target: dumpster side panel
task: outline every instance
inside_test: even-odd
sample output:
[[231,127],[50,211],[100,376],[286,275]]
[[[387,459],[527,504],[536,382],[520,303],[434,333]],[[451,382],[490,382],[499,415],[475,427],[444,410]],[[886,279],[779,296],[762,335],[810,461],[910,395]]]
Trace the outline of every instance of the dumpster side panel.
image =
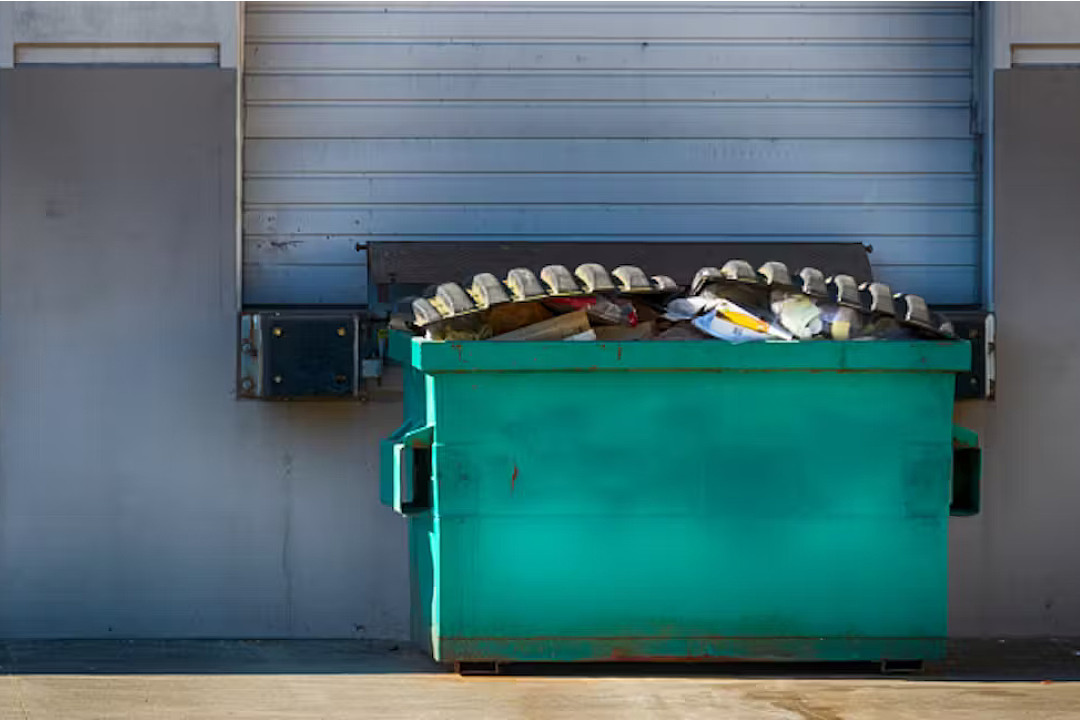
[[480,372],[429,375],[429,411],[435,419],[435,513],[441,526],[433,551],[439,558],[437,652],[441,659],[591,659],[645,657],[796,657],[804,659],[867,659],[935,656],[946,629],[946,528],[951,450],[952,374],[931,372],[739,371],[703,372]]

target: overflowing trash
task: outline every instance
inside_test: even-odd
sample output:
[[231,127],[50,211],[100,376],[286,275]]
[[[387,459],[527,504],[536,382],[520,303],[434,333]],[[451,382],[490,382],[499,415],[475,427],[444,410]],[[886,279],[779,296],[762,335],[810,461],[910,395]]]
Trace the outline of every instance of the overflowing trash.
[[717,267],[702,267],[684,289],[668,276],[649,276],[637,266],[620,266],[610,273],[597,263],[584,263],[571,272],[563,265],[547,265],[536,275],[528,268],[513,268],[502,281],[490,273],[476,274],[465,286],[445,282],[411,302],[411,316],[394,316],[393,325],[437,341],[485,340],[496,341],[662,341],[719,339],[732,343],[759,342],[798,342],[828,340],[903,340],[955,338],[952,325],[929,309],[924,299],[917,295],[897,293],[881,282],[858,283],[850,275],[825,276],[820,270],[807,266],[793,276],[782,262],[767,262],[755,270],[748,262],[735,259]]

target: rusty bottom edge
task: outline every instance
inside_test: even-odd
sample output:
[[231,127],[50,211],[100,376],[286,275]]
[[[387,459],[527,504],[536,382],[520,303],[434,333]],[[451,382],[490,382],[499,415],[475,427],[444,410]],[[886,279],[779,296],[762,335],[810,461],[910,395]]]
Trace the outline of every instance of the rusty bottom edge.
[[662,638],[638,637],[587,638],[573,637],[486,638],[443,638],[434,643],[433,656],[439,662],[647,662],[800,661],[823,662],[877,662],[901,660],[939,660],[945,656],[945,638],[851,638],[843,637],[821,638],[760,638],[726,637]]

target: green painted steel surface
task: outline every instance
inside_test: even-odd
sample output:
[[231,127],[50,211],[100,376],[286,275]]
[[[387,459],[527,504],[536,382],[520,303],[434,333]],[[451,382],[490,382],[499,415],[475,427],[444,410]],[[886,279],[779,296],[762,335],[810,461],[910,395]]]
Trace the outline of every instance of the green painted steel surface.
[[384,501],[424,495],[426,476],[395,477],[392,440],[432,427],[430,508],[410,508],[414,633],[439,660],[576,660],[645,658],[894,659],[939,657],[946,631],[946,535],[950,490],[954,373],[967,368],[970,356],[966,342],[874,342],[731,345],[714,341],[671,343],[435,343],[414,339],[406,352],[406,424],[384,447]]

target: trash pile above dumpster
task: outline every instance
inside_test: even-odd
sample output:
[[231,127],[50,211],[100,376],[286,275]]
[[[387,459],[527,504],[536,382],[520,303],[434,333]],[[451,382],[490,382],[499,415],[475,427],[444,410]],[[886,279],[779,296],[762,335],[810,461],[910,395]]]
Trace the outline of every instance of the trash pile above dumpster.
[[595,262],[581,265],[572,273],[562,265],[547,265],[537,275],[527,268],[513,268],[502,281],[489,272],[475,275],[465,288],[455,283],[443,283],[412,303],[412,319],[396,322],[432,340],[549,341],[610,341],[719,339],[734,343],[762,341],[792,342],[817,340],[936,339],[955,337],[951,325],[930,310],[921,296],[893,292],[886,284],[873,282],[859,284],[849,275],[826,276],[816,268],[806,267],[793,276],[782,262],[767,262],[756,270],[744,260],[730,260],[721,267],[702,267],[684,289],[668,276],[649,276],[636,266],[621,266],[610,272]]

